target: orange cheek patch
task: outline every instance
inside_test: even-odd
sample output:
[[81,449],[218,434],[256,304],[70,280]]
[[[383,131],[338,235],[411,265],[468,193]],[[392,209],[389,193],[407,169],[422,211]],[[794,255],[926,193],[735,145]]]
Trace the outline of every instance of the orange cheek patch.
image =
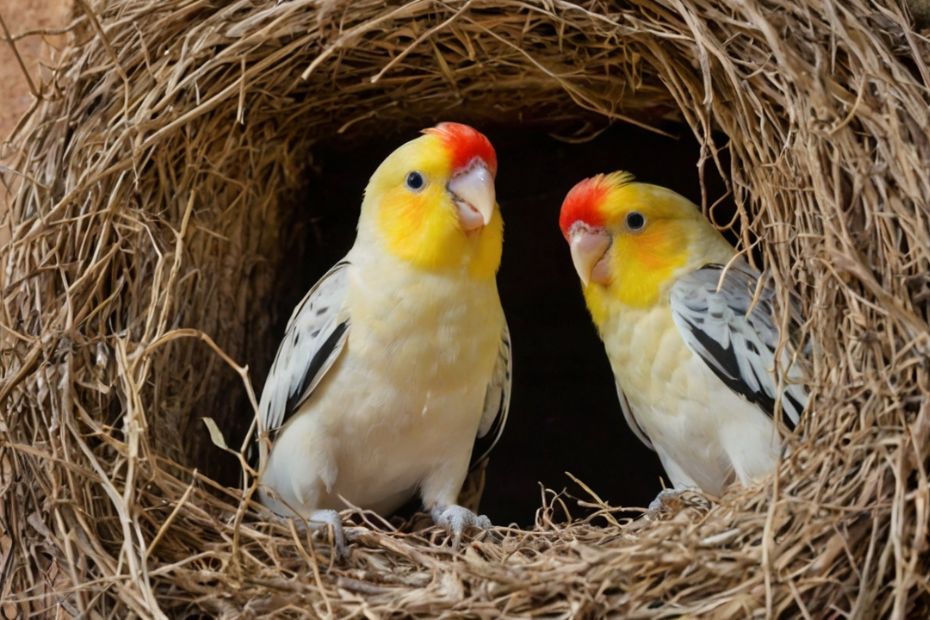
[[396,249],[410,242],[423,225],[427,210],[423,195],[414,195],[404,190],[400,189],[390,192],[383,200],[379,215],[380,223],[391,245]]
[[491,223],[477,234],[463,235],[451,203],[443,203],[443,188],[436,186],[419,193],[412,193],[401,188],[386,192],[378,207],[378,225],[390,252],[418,267],[429,270],[460,269],[466,266],[471,277],[482,279],[493,278],[500,261],[502,238],[502,222],[499,212],[495,211]]
[[670,247],[668,235],[659,225],[652,230],[648,230],[632,237],[631,241],[637,262],[647,269],[659,269],[666,265],[674,252],[674,248]]
[[611,288],[612,295],[627,305],[642,307],[654,303],[663,287],[674,273],[686,260],[686,238],[666,222],[653,222],[652,228],[637,234],[622,233],[617,241],[618,245],[613,266],[615,276]]

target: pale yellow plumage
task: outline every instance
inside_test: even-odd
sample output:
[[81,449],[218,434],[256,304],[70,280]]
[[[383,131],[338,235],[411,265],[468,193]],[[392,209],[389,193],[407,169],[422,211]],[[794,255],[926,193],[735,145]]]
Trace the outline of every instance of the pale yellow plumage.
[[[753,285],[758,278],[690,201],[667,189],[634,182],[631,176],[619,173],[587,179],[574,187],[563,204],[560,224],[572,251],[572,257],[582,279],[585,300],[604,343],[626,418],[643,440],[656,450],[675,488],[699,488],[717,495],[734,479],[746,484],[772,471],[780,455],[780,438],[770,410],[777,393],[774,362],[778,336],[771,314],[770,290],[759,307],[753,307]],[[785,394],[785,409],[794,421],[807,399],[802,387],[794,384]],[[782,372],[791,365],[791,356],[782,355]]]
[[493,149],[485,137],[467,126],[445,123],[395,150],[375,172],[366,190],[355,243],[349,253],[311,291],[295,311],[263,391],[260,407],[262,434],[274,440],[262,450],[261,499],[279,514],[295,514],[342,529],[333,510],[351,504],[387,515],[418,493],[438,524],[449,528],[458,538],[467,526],[487,527],[488,521],[455,504],[467,472],[476,436],[487,434],[494,441],[508,412],[510,379],[509,340],[494,277],[501,257],[502,220],[494,199],[493,179],[497,164]]

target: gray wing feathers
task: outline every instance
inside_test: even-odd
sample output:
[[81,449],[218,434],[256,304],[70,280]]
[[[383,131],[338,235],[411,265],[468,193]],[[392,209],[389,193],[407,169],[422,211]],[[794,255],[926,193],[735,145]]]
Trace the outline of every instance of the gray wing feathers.
[[[776,398],[781,396],[781,410],[790,428],[796,425],[808,399],[806,389],[800,384],[805,374],[796,355],[790,335],[779,352],[779,332],[773,310],[774,292],[769,286],[758,290],[760,275],[743,262],[727,269],[721,286],[720,280],[725,268],[720,265],[707,265],[680,278],[672,287],[670,299],[674,320],[688,346],[704,360],[715,374],[729,387],[760,407],[770,416],[774,415]],[[778,370],[784,377],[780,395],[775,374],[777,354]],[[796,328],[799,322],[796,309],[792,308],[791,327]]]
[[497,361],[486,393],[484,406],[472,455],[472,464],[477,463],[487,457],[499,439],[506,424],[510,403],[512,379],[512,365],[511,342],[509,329],[505,321],[501,337]]
[[264,431],[278,430],[311,394],[339,356],[347,339],[349,322],[344,308],[348,262],[342,261],[332,267],[311,289],[295,309],[288,323],[285,334],[265,383],[259,406],[260,420]]

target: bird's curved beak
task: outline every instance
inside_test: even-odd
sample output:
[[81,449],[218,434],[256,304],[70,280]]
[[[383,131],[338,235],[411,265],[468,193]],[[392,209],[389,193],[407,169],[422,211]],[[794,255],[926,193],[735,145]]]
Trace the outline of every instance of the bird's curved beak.
[[610,276],[609,271],[609,262],[606,255],[607,251],[611,244],[610,234],[602,228],[592,228],[585,226],[578,226],[569,233],[569,240],[570,250],[574,267],[583,284],[587,286],[591,281],[601,284],[607,284]]
[[496,195],[493,175],[486,164],[481,159],[477,159],[465,170],[453,176],[446,187],[452,196],[462,228],[466,231],[472,231],[487,225],[490,221],[494,212]]

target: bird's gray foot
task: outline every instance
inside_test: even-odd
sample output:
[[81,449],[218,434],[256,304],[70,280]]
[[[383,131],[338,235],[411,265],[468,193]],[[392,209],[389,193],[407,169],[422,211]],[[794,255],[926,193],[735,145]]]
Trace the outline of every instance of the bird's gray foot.
[[333,544],[339,558],[345,558],[347,555],[346,537],[341,518],[338,512],[330,509],[331,510],[317,510],[312,512],[308,520],[311,527],[322,528],[331,528]]
[[661,491],[649,505],[645,514],[650,517],[655,517],[665,510],[672,508],[672,504],[679,498],[681,494],[685,492],[685,489],[666,488]]
[[478,515],[464,507],[455,504],[446,506],[438,506],[432,509],[431,515],[435,524],[442,527],[453,536],[453,547],[457,549],[460,544],[462,536],[466,529],[473,528],[480,530],[486,530],[491,527],[491,520],[486,515]]
[[331,529],[333,545],[337,558],[342,559],[347,556],[346,534],[339,513],[334,510],[314,510],[306,520],[277,515],[278,519],[283,522],[292,521],[299,531],[312,533]]

